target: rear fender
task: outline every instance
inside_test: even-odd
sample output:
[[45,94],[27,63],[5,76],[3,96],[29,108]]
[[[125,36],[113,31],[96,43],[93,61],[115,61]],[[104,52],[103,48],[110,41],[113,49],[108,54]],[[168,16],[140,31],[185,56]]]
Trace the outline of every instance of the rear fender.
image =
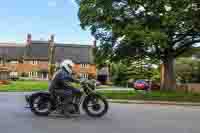
[[[44,97],[50,99],[51,102],[53,106],[52,108],[54,108],[55,107],[55,103],[54,100],[51,97],[50,93],[47,92],[37,92],[37,93],[34,93],[28,96],[26,96],[26,99],[28,99],[31,108],[34,99],[39,96]],[[27,98],[28,97],[28,98]]]

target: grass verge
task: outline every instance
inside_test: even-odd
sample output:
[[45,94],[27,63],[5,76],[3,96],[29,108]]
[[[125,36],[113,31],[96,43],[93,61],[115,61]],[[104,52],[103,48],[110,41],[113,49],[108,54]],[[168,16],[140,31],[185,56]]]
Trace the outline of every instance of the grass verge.
[[[139,92],[127,90],[114,90],[116,91],[108,90],[98,90],[98,94],[99,93],[105,96],[109,99],[115,99],[134,100],[143,100],[162,101],[167,101],[186,102],[200,102],[200,94],[191,93],[177,92],[163,92],[159,91],[151,92],[146,94]],[[0,85],[0,92],[21,92],[40,91],[47,91],[48,89],[48,81],[14,81],[16,82],[11,82],[11,84],[7,85]],[[104,87],[99,87],[102,88]]]
[[16,82],[11,82],[11,84],[5,85],[0,85],[0,92],[22,92],[37,91],[44,91],[48,89],[48,82],[46,81],[14,81]]
[[191,93],[177,92],[165,92],[157,91],[144,94],[146,93],[144,93],[132,91],[99,91],[99,93],[104,95],[105,96],[109,99],[115,99],[132,100],[143,100],[160,101],[168,101],[185,102],[200,102],[200,94]]

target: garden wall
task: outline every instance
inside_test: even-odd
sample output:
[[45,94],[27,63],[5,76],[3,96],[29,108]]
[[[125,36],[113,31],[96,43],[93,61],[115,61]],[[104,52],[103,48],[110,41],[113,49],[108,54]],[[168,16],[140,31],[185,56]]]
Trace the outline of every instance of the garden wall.
[[185,84],[177,85],[177,90],[179,91],[183,91],[196,93],[200,93],[200,83],[188,83],[190,84]]

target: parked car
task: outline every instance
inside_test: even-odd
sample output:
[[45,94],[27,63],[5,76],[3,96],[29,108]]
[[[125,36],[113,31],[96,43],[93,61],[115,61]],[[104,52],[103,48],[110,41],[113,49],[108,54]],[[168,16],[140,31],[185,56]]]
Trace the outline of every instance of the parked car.
[[150,85],[147,80],[141,79],[140,80],[136,80],[133,85],[133,89],[134,88],[137,90],[148,90],[150,87]]
[[160,88],[160,83],[158,83],[156,82],[143,79],[139,79],[141,80],[136,80],[133,84],[133,88],[137,90],[149,90],[147,89],[155,90],[159,90]]

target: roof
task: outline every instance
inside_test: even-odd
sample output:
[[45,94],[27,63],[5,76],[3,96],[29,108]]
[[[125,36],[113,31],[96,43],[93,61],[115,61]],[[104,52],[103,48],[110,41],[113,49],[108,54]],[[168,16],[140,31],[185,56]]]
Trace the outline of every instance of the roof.
[[6,43],[1,42],[0,45],[0,47],[25,47],[27,45],[20,43],[8,43],[4,42]]
[[[60,62],[65,59],[70,59],[74,61],[76,63],[82,63],[93,64],[93,57],[92,46],[90,45],[85,45],[71,44],[55,43],[55,58],[56,62]],[[48,59],[48,47],[49,43],[46,41],[31,41],[33,42],[29,45],[27,45],[26,55],[26,59]]]
[[[48,54],[49,48],[48,50],[49,43],[48,41],[34,40],[36,41],[32,41],[31,44],[26,45],[22,44],[8,43],[0,43],[0,58],[6,56],[7,59],[18,59],[23,57],[26,59],[49,60],[48,59]],[[93,60],[94,60],[92,49],[93,49],[91,45],[70,44],[59,43],[55,43],[55,58],[56,62],[60,62],[65,59],[70,59],[74,61],[76,63],[82,63],[93,64]]]
[[93,64],[93,60],[92,47],[89,45],[85,45],[69,44],[55,44],[56,47],[55,52],[55,60],[58,62],[60,62],[65,59],[69,59],[73,60],[76,63],[82,63]]
[[26,46],[26,51],[25,58],[29,58],[40,59],[40,58],[44,59],[48,59],[48,42],[38,41],[32,41],[32,43]]
[[0,58],[5,57],[8,59],[17,59],[21,58],[24,54],[25,49],[25,45],[21,44],[7,43],[0,43]]

